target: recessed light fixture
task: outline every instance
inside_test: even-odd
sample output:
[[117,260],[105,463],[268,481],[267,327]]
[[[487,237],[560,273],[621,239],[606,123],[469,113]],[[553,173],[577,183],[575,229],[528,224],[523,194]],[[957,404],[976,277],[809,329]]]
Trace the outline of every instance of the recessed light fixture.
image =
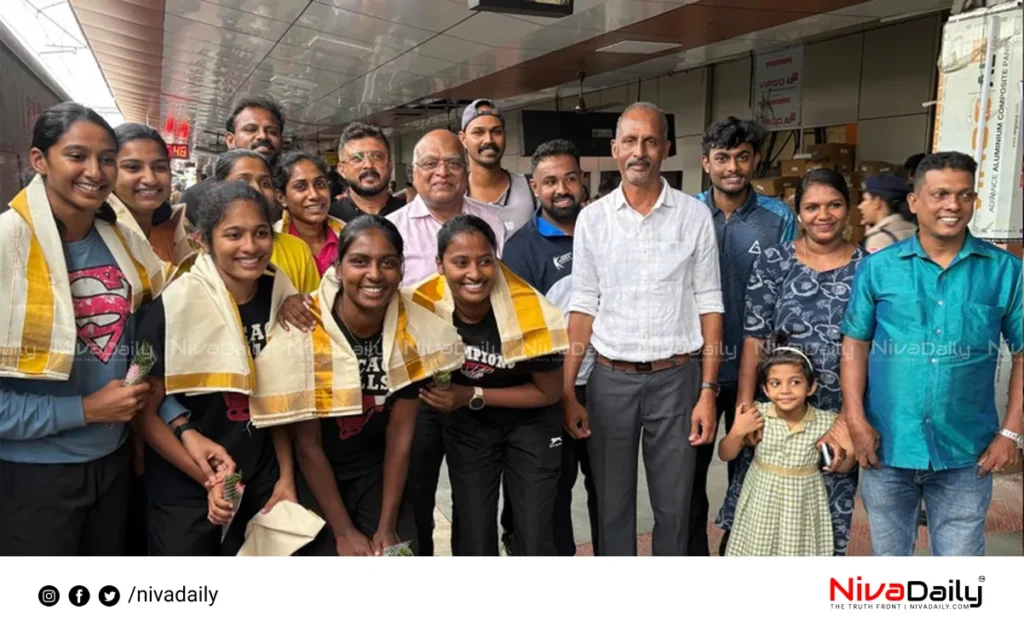
[[285,75],[275,75],[270,80],[271,83],[278,84],[283,84],[307,90],[313,90],[320,85],[315,82]]
[[676,42],[625,40],[598,49],[594,52],[601,53],[634,54],[642,55],[656,53],[677,48],[682,45]]
[[321,34],[314,37],[310,42],[310,46],[322,50],[333,52],[342,52],[350,54],[353,49],[371,53],[375,52],[375,48],[365,44],[337,39]]

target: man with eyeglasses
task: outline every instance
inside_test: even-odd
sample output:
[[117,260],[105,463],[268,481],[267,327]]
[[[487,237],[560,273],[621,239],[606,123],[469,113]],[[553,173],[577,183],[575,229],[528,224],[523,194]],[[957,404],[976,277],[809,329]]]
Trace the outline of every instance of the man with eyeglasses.
[[393,169],[393,162],[390,153],[390,144],[384,132],[378,126],[357,122],[346,127],[341,136],[339,143],[337,172],[348,185],[347,195],[333,201],[330,210],[330,215],[348,223],[364,214],[386,216],[406,205],[403,200],[392,195],[388,187]]
[[[992,496],[992,475],[1016,464],[1024,431],[1022,365],[1022,317],[1024,296],[1021,259],[971,235],[968,227],[974,215],[976,161],[959,151],[926,155],[915,171],[914,190],[907,198],[919,222],[918,234],[867,257],[857,272],[845,316],[840,375],[846,421],[861,472],[861,494],[869,517],[873,555],[912,555],[918,536],[918,511],[923,497],[927,510],[932,555],[979,556],[985,552],[985,519]],[[1013,354],[1008,405],[1002,426],[996,409],[995,382],[1001,336]]]
[[505,119],[493,101],[486,99],[477,99],[464,109],[462,117],[459,139],[468,152],[470,167],[467,196],[487,207],[499,216],[510,236],[533,220],[536,210],[536,199],[525,175],[511,173],[502,167],[501,163],[506,148]]
[[415,284],[436,273],[437,235],[444,222],[461,214],[475,215],[486,221],[492,228],[498,241],[500,255],[507,233],[501,219],[492,211],[467,197],[467,164],[463,148],[455,135],[446,130],[435,130],[423,136],[414,148],[413,180],[418,196],[410,203],[392,214],[389,218],[397,227],[404,240],[405,273],[402,282],[403,286]]

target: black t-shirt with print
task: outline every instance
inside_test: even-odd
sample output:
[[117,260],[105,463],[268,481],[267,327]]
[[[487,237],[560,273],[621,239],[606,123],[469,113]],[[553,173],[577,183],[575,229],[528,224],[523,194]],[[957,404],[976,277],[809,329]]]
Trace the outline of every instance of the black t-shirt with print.
[[353,335],[334,312],[335,320],[358,358],[362,388],[363,414],[338,418],[326,418],[321,421],[323,451],[332,465],[336,478],[343,481],[360,477],[380,470],[383,463],[386,438],[386,430],[394,400],[417,400],[422,383],[412,383],[388,398],[388,381],[383,360],[383,337],[381,332],[365,340]]
[[[481,322],[473,324],[466,323],[454,315],[453,322],[463,341],[465,349],[465,362],[461,368],[452,373],[452,383],[487,388],[502,388],[520,386],[531,382],[533,373],[560,370],[563,363],[563,354],[553,354],[518,362],[508,363],[503,359],[500,335],[493,310]],[[513,422],[529,417],[536,409],[528,409],[485,406],[481,411],[473,411],[467,408],[457,410],[455,414],[471,416],[482,422],[490,421]]]
[[[190,396],[179,394],[174,397],[191,412],[190,421],[197,424],[203,435],[223,446],[235,462],[245,482],[260,481],[262,486],[272,482],[278,478],[278,468],[269,429],[251,427],[247,395],[230,392]],[[201,486],[150,449],[146,459],[147,493],[163,501],[192,501],[206,503],[206,492]],[[255,358],[265,346],[272,301],[273,277],[266,275],[260,277],[256,295],[248,302],[237,307],[251,352]],[[165,318],[162,296],[145,309],[137,329],[136,342],[149,341],[156,358],[150,376],[164,378]],[[196,314],[195,319],[203,318],[202,314]]]

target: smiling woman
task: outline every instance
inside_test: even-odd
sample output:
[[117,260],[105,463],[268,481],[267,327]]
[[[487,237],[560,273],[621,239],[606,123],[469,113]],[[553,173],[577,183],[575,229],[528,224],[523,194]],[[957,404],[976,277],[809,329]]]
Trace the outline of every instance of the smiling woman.
[[126,425],[143,406],[149,385],[125,386],[134,313],[162,287],[162,266],[143,237],[117,221],[112,210],[103,204],[115,185],[117,144],[113,130],[98,114],[78,104],[65,102],[43,112],[34,125],[30,162],[37,175],[0,216],[0,294],[6,303],[0,314],[0,479],[3,483],[0,506],[0,555],[115,555],[123,553],[130,475]]
[[328,215],[331,199],[327,175],[328,169],[326,163],[320,157],[304,152],[292,152],[281,157],[275,169],[274,178],[278,201],[285,210],[281,220],[274,227],[278,232],[299,237],[309,246],[317,264],[318,273],[322,276],[338,257],[338,237],[345,223]]
[[[148,377],[154,391],[141,417],[140,427],[150,448],[145,474],[148,496],[148,537],[150,554],[179,555],[233,555],[244,541],[246,524],[261,509],[268,510],[280,500],[296,501],[290,441],[286,433],[247,428],[250,417],[248,399],[256,383],[254,360],[264,348],[273,314],[294,290],[286,275],[268,267],[275,242],[266,198],[245,183],[218,183],[207,192],[200,206],[197,227],[203,250],[190,270],[172,284],[143,314],[135,342],[152,346],[156,360]],[[237,509],[224,499],[224,479],[238,470],[243,476],[244,495]],[[166,394],[192,413],[166,425],[156,413]]]

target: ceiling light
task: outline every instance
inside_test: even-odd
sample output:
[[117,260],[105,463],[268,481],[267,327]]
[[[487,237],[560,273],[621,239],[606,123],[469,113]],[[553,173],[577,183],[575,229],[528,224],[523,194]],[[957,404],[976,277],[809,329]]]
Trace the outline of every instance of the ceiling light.
[[681,43],[673,42],[650,41],[630,40],[625,40],[614,44],[597,49],[595,52],[600,53],[634,54],[639,55],[643,55],[652,54],[680,47]]
[[311,81],[284,75],[275,75],[270,80],[271,83],[282,84],[300,88],[307,90],[313,90],[317,88],[319,84]]
[[359,43],[346,41],[337,39],[320,34],[314,37],[310,43],[310,46],[315,47],[320,44],[319,49],[342,53],[351,53],[352,48],[358,50],[371,53],[377,51],[374,47]]

